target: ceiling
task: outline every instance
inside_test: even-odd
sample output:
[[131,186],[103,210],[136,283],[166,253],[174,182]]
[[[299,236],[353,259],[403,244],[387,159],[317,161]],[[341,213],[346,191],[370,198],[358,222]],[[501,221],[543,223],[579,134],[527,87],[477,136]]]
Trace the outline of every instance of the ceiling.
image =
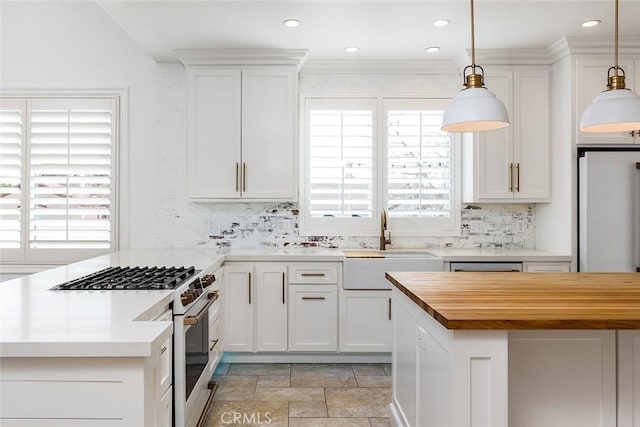
[[[404,60],[453,59],[470,46],[470,17],[469,2],[464,0],[386,0],[310,0],[278,1],[264,0],[204,1],[97,0],[98,5],[157,61],[177,61],[172,49],[231,48],[259,48],[308,49],[307,59],[339,59]],[[614,1],[578,0],[475,0],[476,49],[528,48],[545,48],[565,36],[594,36],[613,37]],[[640,36],[640,0],[620,0],[620,37]],[[288,18],[299,18],[303,24],[297,28],[287,28],[281,22]],[[589,19],[600,19],[602,24],[592,28],[582,28],[580,23]],[[433,27],[432,21],[439,18],[450,19],[451,25],[439,28]],[[440,53],[427,53],[424,49],[429,46],[440,46]],[[356,53],[345,53],[346,46],[356,46],[361,49]]]

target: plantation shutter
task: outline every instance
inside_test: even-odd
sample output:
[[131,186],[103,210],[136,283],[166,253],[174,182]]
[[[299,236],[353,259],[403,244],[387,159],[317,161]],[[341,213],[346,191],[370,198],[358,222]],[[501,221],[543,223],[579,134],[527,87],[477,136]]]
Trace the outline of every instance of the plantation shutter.
[[24,99],[2,98],[0,102],[0,250],[2,250],[2,259],[14,260],[19,258],[18,250],[22,247],[22,219],[23,163],[23,150],[25,142],[25,132],[26,110]]
[[387,205],[389,217],[451,217],[451,162],[449,134],[440,130],[443,111],[397,110],[388,110],[387,115],[388,122],[387,169]]
[[325,233],[330,228],[329,234],[339,234],[346,235],[375,229],[374,216],[377,208],[376,201],[377,160],[376,149],[376,99],[306,99],[307,151],[304,213],[301,219],[305,231],[312,232],[317,229]]
[[385,142],[384,146],[385,158],[385,204],[388,211],[390,229],[392,233],[404,235],[454,235],[459,233],[460,202],[459,185],[459,137],[441,131],[442,117],[448,100],[426,99],[384,99],[383,104],[385,123]]
[[29,119],[29,219],[28,244],[30,249],[94,249],[107,250],[111,248],[112,240],[114,207],[113,194],[114,183],[113,170],[115,125],[115,100],[109,99],[30,99],[28,103]]

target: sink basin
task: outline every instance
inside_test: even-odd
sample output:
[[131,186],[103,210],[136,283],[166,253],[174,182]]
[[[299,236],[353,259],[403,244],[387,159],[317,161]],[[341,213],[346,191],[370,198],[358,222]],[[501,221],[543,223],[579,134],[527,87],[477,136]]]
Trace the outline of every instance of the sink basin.
[[382,251],[378,253],[384,256],[375,258],[367,257],[347,257],[343,264],[343,289],[391,289],[391,285],[385,277],[385,272],[390,271],[443,271],[444,264],[442,259],[425,252],[405,251]]

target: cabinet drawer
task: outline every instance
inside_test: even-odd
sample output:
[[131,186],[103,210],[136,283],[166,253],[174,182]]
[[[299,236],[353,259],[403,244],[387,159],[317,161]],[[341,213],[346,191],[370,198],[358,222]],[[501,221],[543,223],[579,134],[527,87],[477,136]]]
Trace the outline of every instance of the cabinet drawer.
[[173,391],[171,387],[164,393],[161,399],[158,406],[157,415],[155,426],[162,427],[171,427],[173,422]]
[[292,264],[288,266],[289,284],[337,284],[339,275],[339,265],[335,263],[301,263],[299,264]]
[[208,347],[210,355],[209,360],[212,361],[211,366],[212,371],[213,371],[221,358],[223,352],[223,348],[221,322],[222,319],[219,316],[209,327],[209,334],[208,332],[209,340]]
[[172,357],[173,351],[172,342],[173,336],[169,336],[160,346],[159,353],[159,367],[158,371],[160,388],[160,392],[163,393],[168,390],[172,382]]
[[548,273],[553,272],[570,272],[571,266],[569,262],[553,262],[549,263],[524,263],[524,272],[546,272]]

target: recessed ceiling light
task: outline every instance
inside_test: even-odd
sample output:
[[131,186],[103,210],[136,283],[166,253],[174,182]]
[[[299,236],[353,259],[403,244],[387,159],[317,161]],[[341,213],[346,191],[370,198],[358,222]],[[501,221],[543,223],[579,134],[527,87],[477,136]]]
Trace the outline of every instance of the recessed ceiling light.
[[295,19],[291,18],[293,19],[287,19],[283,21],[283,24],[288,27],[297,27],[301,25],[301,21],[299,19]]
[[359,50],[359,48],[355,46],[344,47],[345,52],[352,53],[358,52]]
[[429,53],[432,53],[440,51],[441,48],[437,46],[433,46],[425,48],[425,51]]
[[438,20],[434,20],[432,24],[437,27],[443,27],[449,24],[450,24],[451,21],[446,19],[436,19]]
[[598,25],[602,22],[599,20],[588,20],[581,23],[581,26],[586,28],[587,27],[593,27]]

